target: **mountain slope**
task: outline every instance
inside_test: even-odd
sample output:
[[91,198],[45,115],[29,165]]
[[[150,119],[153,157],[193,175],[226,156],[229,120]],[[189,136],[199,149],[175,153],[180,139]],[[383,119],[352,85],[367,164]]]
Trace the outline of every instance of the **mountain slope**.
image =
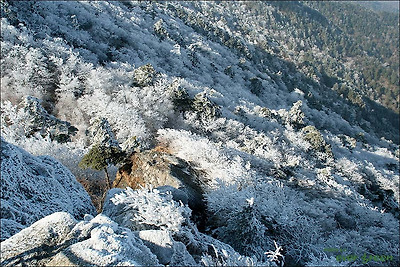
[[[347,255],[358,255],[358,263],[362,263],[361,255],[393,255],[390,265],[398,263],[399,175],[399,141],[398,100],[392,101],[398,92],[398,75],[395,71],[398,36],[393,19],[362,10],[349,21],[343,21],[340,11],[330,12],[337,7],[345,14],[353,12],[354,6],[339,3],[267,2],[44,2],[2,2],[1,57],[2,134],[7,141],[19,145],[34,154],[50,154],[57,158],[79,178],[98,175],[94,172],[80,170],[76,165],[90,147],[92,141],[86,133],[92,118],[101,117],[108,120],[121,147],[127,151],[148,150],[156,146],[190,163],[208,184],[204,186],[208,214],[207,233],[227,243],[242,254],[264,260],[268,258],[263,252],[275,249],[275,241],[284,248],[288,264],[314,265],[331,264],[337,254],[324,251],[327,246],[346,249]],[[42,110],[79,129],[71,142],[61,143],[51,139],[51,131],[44,123],[42,131],[26,134],[38,118],[30,115],[23,101],[29,95],[41,99]],[[373,38],[363,38],[366,29],[351,20],[363,15],[372,16],[378,21],[370,34],[381,33]],[[379,74],[370,80],[363,71],[368,64]],[[239,242],[240,237],[247,237],[248,247]],[[373,264],[387,264],[376,260]]]

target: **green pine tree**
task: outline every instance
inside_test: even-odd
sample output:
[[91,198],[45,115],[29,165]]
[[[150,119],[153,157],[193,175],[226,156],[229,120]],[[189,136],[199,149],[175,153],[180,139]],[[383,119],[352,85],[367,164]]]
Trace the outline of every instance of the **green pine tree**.
[[107,169],[108,165],[111,164],[116,165],[122,162],[126,156],[124,151],[120,147],[118,142],[115,138],[112,131],[111,127],[108,122],[106,118],[97,118],[91,121],[91,128],[90,126],[89,131],[93,144],[94,142],[93,146],[86,155],[85,154],[78,166],[84,169],[89,168],[100,171],[100,170],[104,170],[108,189],[111,189],[111,184],[109,175]]

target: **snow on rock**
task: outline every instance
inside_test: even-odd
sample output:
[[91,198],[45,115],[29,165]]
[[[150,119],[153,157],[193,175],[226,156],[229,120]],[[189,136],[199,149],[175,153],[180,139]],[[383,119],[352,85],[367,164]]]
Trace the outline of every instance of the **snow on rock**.
[[174,251],[169,264],[171,266],[195,266],[197,265],[194,259],[189,253],[187,250],[185,245],[181,242],[174,242],[174,246],[173,247]]
[[142,239],[145,245],[150,248],[150,249],[157,257],[160,263],[165,264],[171,263],[170,262],[174,251],[173,246],[174,242],[169,231],[165,230],[144,230],[138,232],[138,236]]
[[90,237],[84,241],[73,244],[56,255],[48,264],[48,266],[58,266],[75,265],[82,266],[86,265],[105,266],[155,266],[159,265],[157,258],[151,252],[133,232],[128,229],[121,227],[104,215],[101,214],[93,219],[91,223],[98,223],[98,226],[91,230]]
[[74,217],[78,219],[82,218],[86,214],[95,214],[95,209],[91,202],[90,197],[69,170],[56,160],[48,156],[42,156],[36,157],[17,147],[8,143],[2,139],[1,144],[1,223],[2,227],[1,236],[1,241],[13,235],[25,227],[52,213],[60,211],[65,211],[69,213]]
[[105,200],[104,199],[103,209],[102,213],[107,216],[108,216],[121,225],[127,227],[127,225],[130,225],[130,217],[126,216],[127,208],[126,210],[126,205],[122,203],[116,204],[112,201],[110,200],[115,196],[122,193],[125,190],[118,188],[111,188],[107,193]]
[[189,253],[186,248],[184,243],[175,241],[172,237],[171,233],[166,230],[144,230],[136,233],[142,239],[144,244],[156,255],[158,259],[161,264],[168,264],[171,266],[193,266],[197,265],[194,259]]
[[118,266],[122,265],[129,266],[158,266],[159,263],[156,256],[143,244],[142,240],[127,228],[121,227],[106,216],[101,214],[93,218],[93,216],[86,216],[83,221],[78,222],[69,214],[65,212],[57,212],[42,219],[1,243],[1,266],[13,266],[17,264],[24,264],[34,266],[42,265],[49,266],[85,266],[89,265],[94,266]]
[[69,233],[78,222],[69,214],[65,212],[56,212],[38,221],[29,227],[24,229],[18,233],[1,243],[1,266],[12,266],[18,264],[28,263],[32,265],[38,264],[43,255],[50,254],[56,247],[62,243]]

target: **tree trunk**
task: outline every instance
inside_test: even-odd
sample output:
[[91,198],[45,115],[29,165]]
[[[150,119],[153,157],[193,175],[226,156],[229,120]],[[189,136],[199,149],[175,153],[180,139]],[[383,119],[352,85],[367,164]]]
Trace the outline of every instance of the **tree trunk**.
[[111,185],[109,175],[107,169],[108,168],[104,168],[106,179],[108,189],[106,190],[110,190],[111,189]]

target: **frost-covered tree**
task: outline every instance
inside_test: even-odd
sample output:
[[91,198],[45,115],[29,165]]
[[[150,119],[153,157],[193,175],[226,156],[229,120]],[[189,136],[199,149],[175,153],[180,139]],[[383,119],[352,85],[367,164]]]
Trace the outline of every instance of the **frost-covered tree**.
[[242,208],[232,213],[229,217],[225,226],[220,228],[217,235],[223,240],[234,247],[239,253],[249,256],[255,255],[260,259],[263,255],[265,245],[268,238],[265,234],[267,228],[261,221],[261,215],[254,204],[254,198],[246,199],[247,203]]
[[139,87],[143,87],[148,86],[153,84],[156,73],[155,69],[154,68],[151,64],[147,64],[140,67],[134,71],[134,85]]
[[96,170],[104,170],[108,189],[111,189],[111,184],[107,168],[110,163],[115,165],[121,162],[124,158],[125,154],[120,147],[119,144],[115,138],[107,119],[103,118],[97,118],[91,121],[91,126],[89,129],[89,133],[91,137],[93,145],[87,154],[86,153],[79,164],[79,167],[84,168],[90,168]]
[[69,142],[71,141],[71,137],[75,135],[78,129],[73,126],[69,122],[61,120],[47,112],[42,105],[43,101],[33,96],[27,96],[18,106],[14,106],[9,102],[2,104],[2,118],[6,124],[7,127],[12,127],[8,130],[14,129],[15,132],[19,132],[20,138],[24,136],[28,138],[33,136],[38,133],[43,137],[48,137],[52,140],[62,143]]
[[301,109],[302,105],[302,101],[300,100],[293,104],[293,105],[289,111],[286,119],[286,123],[292,124],[294,127],[299,128],[303,127],[304,126],[304,122],[303,120],[305,116]]
[[197,116],[201,121],[206,122],[214,119],[221,115],[220,107],[214,103],[208,98],[206,93],[205,92],[201,92],[195,96],[192,103],[192,107],[191,107],[194,112],[196,112]]

